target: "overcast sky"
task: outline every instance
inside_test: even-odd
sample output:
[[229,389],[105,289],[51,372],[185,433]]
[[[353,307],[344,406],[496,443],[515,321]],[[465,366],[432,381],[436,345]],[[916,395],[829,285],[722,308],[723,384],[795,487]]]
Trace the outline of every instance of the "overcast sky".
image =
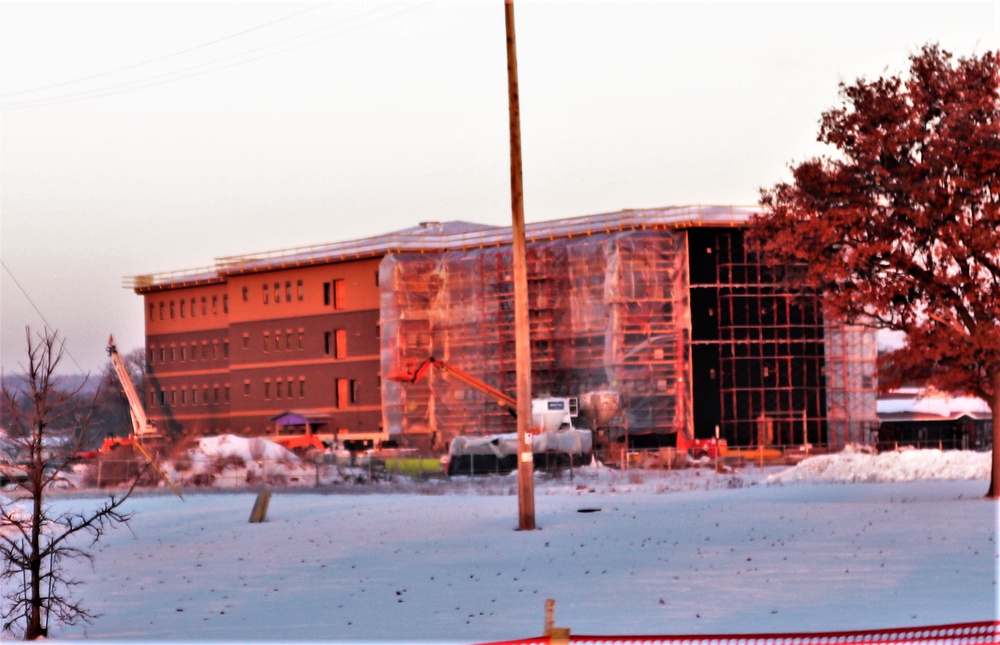
[[[502,0],[362,2],[14,2],[0,0],[0,296],[2,369],[9,374],[24,362],[24,328],[56,328],[67,340],[67,369],[97,372],[104,366],[106,337],[113,332],[123,352],[143,344],[142,298],[121,287],[125,276],[210,266],[217,257],[360,238],[405,228],[426,220],[459,220],[510,225],[507,85]],[[638,208],[693,204],[754,205],[761,188],[788,178],[788,165],[824,152],[815,141],[821,112],[838,104],[838,82],[906,71],[909,56],[930,41],[962,57],[999,48],[997,2],[762,3],[517,0],[515,6],[521,106],[525,217],[528,222]]]

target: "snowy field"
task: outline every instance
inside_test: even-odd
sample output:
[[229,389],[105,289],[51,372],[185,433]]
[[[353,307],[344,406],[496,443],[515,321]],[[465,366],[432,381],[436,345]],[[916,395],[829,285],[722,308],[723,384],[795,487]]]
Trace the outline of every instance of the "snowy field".
[[[516,477],[469,479],[414,485],[342,485],[328,494],[275,490],[265,523],[248,523],[255,492],[186,493],[184,502],[170,494],[137,495],[128,503],[135,516],[130,529],[117,529],[94,548],[95,562],[74,571],[85,584],[74,593],[101,616],[90,625],[52,630],[56,640],[143,641],[260,641],[474,643],[542,635],[545,599],[556,599],[555,623],[579,634],[692,634],[824,631],[916,626],[998,619],[997,503],[982,498],[988,483],[990,455],[929,450],[872,455],[851,452],[810,459],[793,468],[749,469],[721,475],[705,468],[666,472],[583,469],[572,480],[537,477],[535,491],[537,531],[517,531]],[[70,495],[54,502],[59,507],[87,505],[92,499]]]

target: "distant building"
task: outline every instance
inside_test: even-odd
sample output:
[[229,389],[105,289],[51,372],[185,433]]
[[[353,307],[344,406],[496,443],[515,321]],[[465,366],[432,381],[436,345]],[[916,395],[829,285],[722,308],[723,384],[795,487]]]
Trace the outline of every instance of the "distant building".
[[981,450],[990,448],[992,444],[992,413],[987,403],[981,399],[968,396],[958,396],[921,388],[906,388],[889,393],[879,398],[877,406],[880,425],[872,440],[880,449],[890,449],[901,446],[948,449]]
[[[128,285],[144,298],[148,371],[146,399],[149,416],[173,433],[271,434],[290,420],[305,419],[321,437],[375,442],[390,437],[410,446],[441,449],[456,435],[513,431],[515,421],[466,386],[435,374],[417,384],[399,384],[384,377],[433,354],[503,391],[515,392],[510,229],[461,222],[429,223],[373,238],[218,259],[212,268],[133,277]],[[725,207],[683,207],[623,212],[527,224],[533,393],[537,396],[579,396],[585,419],[605,442],[628,436],[632,443],[661,443],[679,430],[707,438],[718,433],[733,445],[812,443],[838,445],[861,440],[875,424],[875,342],[873,333],[824,320],[818,298],[781,291],[743,247],[743,230],[754,211]],[[596,392],[616,400],[613,413],[598,415],[587,403]]]

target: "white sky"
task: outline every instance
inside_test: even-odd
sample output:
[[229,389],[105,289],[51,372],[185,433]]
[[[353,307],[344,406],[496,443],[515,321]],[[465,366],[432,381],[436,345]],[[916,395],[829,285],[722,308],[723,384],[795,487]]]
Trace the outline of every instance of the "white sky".
[[[287,2],[0,2],[0,309],[2,370],[16,372],[24,357],[24,327],[52,326],[67,338],[67,368],[100,371],[109,332],[124,352],[143,344],[142,299],[121,287],[123,276],[209,266],[216,257],[372,236],[431,220],[459,219],[497,225],[510,224],[507,89],[502,0],[297,3]],[[517,0],[515,4],[527,222],[637,208],[692,204],[754,204],[761,188],[787,178],[787,165],[821,153],[815,138],[821,112],[837,105],[837,82],[906,71],[909,55],[930,41],[962,56],[998,49],[998,2],[762,3]]]

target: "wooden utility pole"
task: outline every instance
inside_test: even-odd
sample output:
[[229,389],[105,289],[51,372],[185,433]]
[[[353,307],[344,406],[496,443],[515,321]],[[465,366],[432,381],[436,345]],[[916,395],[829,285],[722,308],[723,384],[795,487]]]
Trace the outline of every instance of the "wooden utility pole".
[[518,81],[517,68],[513,0],[505,0],[505,13],[507,53],[511,178],[512,232],[515,338],[517,420],[517,444],[519,523],[519,530],[535,530],[535,521],[533,482],[533,454],[530,441],[531,405],[531,365],[527,283],[526,248],[523,207]]

